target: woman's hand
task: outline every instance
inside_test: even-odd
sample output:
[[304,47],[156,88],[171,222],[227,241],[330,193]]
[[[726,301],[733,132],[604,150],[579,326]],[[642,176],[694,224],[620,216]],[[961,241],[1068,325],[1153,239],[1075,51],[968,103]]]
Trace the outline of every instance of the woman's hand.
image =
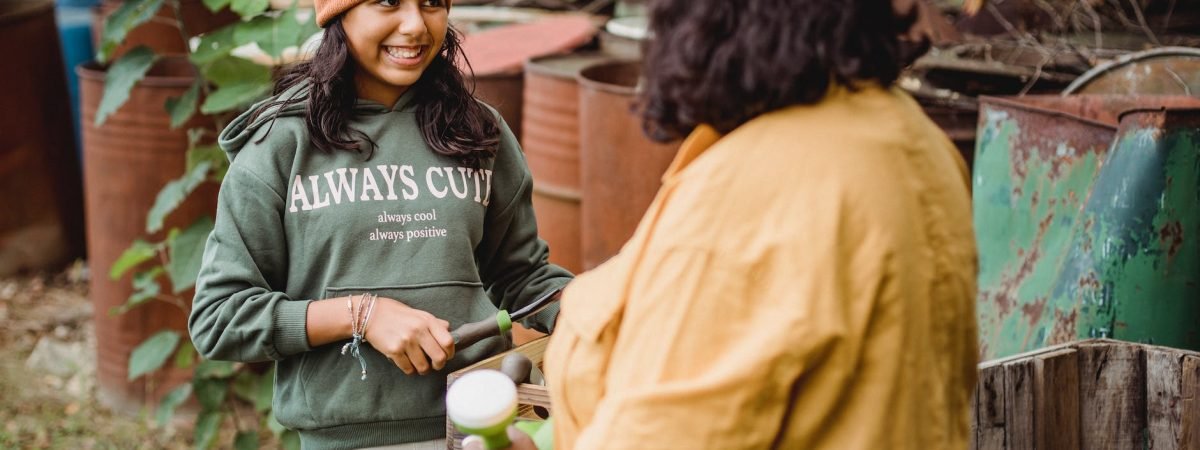
[[[508,426],[507,431],[508,436],[512,444],[505,450],[538,450],[531,437],[513,426]],[[482,438],[468,436],[463,442],[463,450],[485,450]]]
[[365,333],[365,339],[371,346],[385,355],[406,374],[427,374],[431,369],[439,371],[454,354],[454,343],[449,328],[449,322],[438,318],[425,311],[412,308],[394,299],[378,297]]

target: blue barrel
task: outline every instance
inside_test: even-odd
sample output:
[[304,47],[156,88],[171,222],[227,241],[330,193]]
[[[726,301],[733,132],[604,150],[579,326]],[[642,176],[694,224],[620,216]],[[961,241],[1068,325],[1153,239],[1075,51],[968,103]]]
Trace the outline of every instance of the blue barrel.
[[79,94],[79,83],[74,68],[79,65],[92,59],[94,52],[92,40],[92,8],[98,4],[100,0],[56,0],[56,18],[61,44],[61,48],[71,104],[72,126],[77,152],[77,158],[82,161]]

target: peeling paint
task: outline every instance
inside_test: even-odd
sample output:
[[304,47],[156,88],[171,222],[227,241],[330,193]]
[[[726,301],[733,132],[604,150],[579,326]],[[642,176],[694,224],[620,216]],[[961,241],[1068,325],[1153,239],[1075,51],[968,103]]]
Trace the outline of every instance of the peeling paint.
[[[974,176],[975,223],[980,255],[979,320],[984,358],[995,358],[1082,338],[1108,337],[1200,350],[1200,295],[1196,288],[1200,279],[1200,190],[1200,109],[1162,108],[1123,113],[1140,100],[1075,97],[982,100]],[[1177,101],[1200,108],[1197,98]]]

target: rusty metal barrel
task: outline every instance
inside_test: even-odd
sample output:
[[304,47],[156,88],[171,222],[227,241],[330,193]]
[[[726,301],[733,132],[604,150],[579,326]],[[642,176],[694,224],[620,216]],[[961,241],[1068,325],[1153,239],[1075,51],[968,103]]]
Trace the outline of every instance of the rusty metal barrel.
[[661,177],[673,159],[680,142],[663,144],[652,141],[642,132],[641,119],[635,115],[632,107],[637,83],[641,73],[641,65],[637,62],[610,62],[589,67],[581,71],[579,78],[581,185],[582,198],[581,221],[583,264],[585,270],[595,267],[617,253],[634,232],[643,214],[649,206],[661,184]]
[[515,136],[520,136],[523,125],[523,111],[522,96],[524,79],[522,73],[519,71],[476,74],[473,80],[474,84],[474,96],[496,109]]
[[981,115],[972,193],[979,258],[979,299],[977,306],[983,358],[992,359],[1086,338],[1108,338],[1200,350],[1200,304],[1195,290],[1200,280],[1200,204],[1200,98],[1177,96],[1083,96],[981,98]]
[[4,199],[4,212],[0,216],[0,276],[24,270],[55,269],[73,258],[83,256],[82,195],[79,167],[75,151],[69,96],[60,53],[54,3],[48,0],[36,0],[25,2],[0,2],[0,54],[4,55],[6,68],[0,71],[0,83],[6,91],[0,98],[0,194]]
[[534,181],[533,202],[540,235],[549,245],[551,261],[576,273],[583,270],[581,247],[581,210],[579,112],[578,74],[583,68],[611,59],[605,54],[588,52],[539,58],[529,61],[525,66],[524,121],[521,140]]
[[[162,302],[151,302],[119,315],[109,315],[110,309],[124,304],[132,292],[129,273],[116,281],[107,276],[114,262],[135,239],[162,240],[166,232],[145,236],[147,214],[162,187],[183,173],[188,145],[187,128],[212,125],[198,114],[185,126],[172,130],[163,106],[168,98],[181,96],[194,81],[194,68],[182,57],[162,58],[131,91],[129,100],[99,128],[93,123],[104,88],[105,70],[93,64],[82,65],[77,70],[81,83],[88,249],[93,276],[88,280],[93,303],[97,351],[97,386],[101,402],[116,410],[135,413],[190,377],[190,372],[174,369],[152,375],[151,389],[147,389],[146,377],[130,382],[127,375],[130,352],[149,336],[166,328],[186,333],[186,315],[179,307]],[[203,186],[166,219],[164,230],[186,227],[199,217],[215,212],[217,185],[210,183]],[[190,300],[191,292],[184,292],[181,296]]]

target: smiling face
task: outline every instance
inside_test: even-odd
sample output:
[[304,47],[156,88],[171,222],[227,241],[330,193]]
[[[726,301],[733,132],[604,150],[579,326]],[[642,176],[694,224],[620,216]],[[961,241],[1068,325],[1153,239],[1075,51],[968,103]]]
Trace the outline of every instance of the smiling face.
[[347,11],[342,19],[342,25],[346,35],[351,56],[359,67],[354,76],[359,97],[379,102],[391,106],[408,87],[416,83],[440,50],[448,29],[449,0],[368,0]]

